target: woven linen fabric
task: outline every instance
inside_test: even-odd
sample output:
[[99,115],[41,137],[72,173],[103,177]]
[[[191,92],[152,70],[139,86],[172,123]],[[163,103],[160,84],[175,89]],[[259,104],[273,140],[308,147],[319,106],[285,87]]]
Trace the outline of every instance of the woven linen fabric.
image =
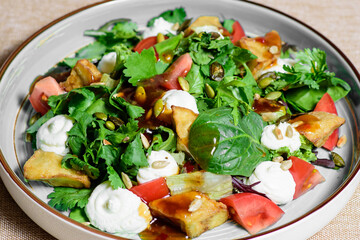
[[[253,2],[259,3],[281,11],[291,16],[296,18],[309,25],[325,36],[331,41],[349,58],[359,71],[360,69],[360,14],[359,16],[360,7],[359,0],[345,0],[341,1],[335,0],[295,0],[291,1],[287,0],[269,0],[265,1],[257,0],[253,0]],[[2,65],[11,52],[17,48],[20,44],[32,34],[45,25],[69,12],[77,9],[83,6],[97,2],[97,0],[20,0],[0,0],[0,65]],[[7,191],[2,181],[0,179],[0,240],[4,240],[15,239],[20,240],[55,239],[34,223],[17,205]],[[320,231],[310,238],[310,240],[328,240],[347,239],[351,240],[360,239],[360,187],[358,187],[355,193],[341,212],[327,225]]]

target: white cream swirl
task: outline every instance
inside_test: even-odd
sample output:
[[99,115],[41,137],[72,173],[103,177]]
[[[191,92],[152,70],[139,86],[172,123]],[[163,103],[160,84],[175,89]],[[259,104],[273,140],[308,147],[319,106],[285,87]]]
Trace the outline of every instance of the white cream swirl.
[[248,178],[246,183],[250,185],[260,181],[260,183],[254,186],[253,189],[259,192],[263,193],[271,200],[275,203],[279,205],[285,204],[293,200],[293,196],[295,192],[295,188],[296,184],[291,174],[288,170],[282,170],[280,167],[281,163],[269,161],[266,161],[259,164],[256,168],[252,175]]
[[53,152],[62,156],[66,155],[69,151],[68,147],[66,146],[66,142],[68,138],[67,132],[73,127],[73,120],[69,117],[65,115],[57,115],[44,123],[38,130],[36,137],[36,142],[37,148],[47,152]]
[[119,188],[114,190],[108,181],[97,186],[92,193],[86,206],[85,211],[89,219],[91,224],[103,231],[104,231],[122,236],[131,236],[132,234],[136,234],[146,229],[152,219],[150,212],[145,203],[143,203],[139,197],[130,191],[126,189]]

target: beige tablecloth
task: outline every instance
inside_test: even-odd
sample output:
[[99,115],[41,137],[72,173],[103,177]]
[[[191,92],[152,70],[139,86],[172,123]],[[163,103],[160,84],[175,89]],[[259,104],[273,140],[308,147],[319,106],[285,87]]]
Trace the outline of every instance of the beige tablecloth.
[[[354,64],[359,72],[360,68],[360,4],[359,0],[294,0],[270,0],[266,1],[254,0],[254,2],[258,2],[284,12],[306,23],[314,28],[327,37],[341,49],[345,54]],[[0,0],[0,66],[4,62],[7,57],[14,50],[27,38],[37,30],[53,20],[69,12],[78,8],[98,1],[92,0]],[[54,239],[39,227],[30,219],[26,216],[13,200],[0,179],[0,240],[17,239]],[[344,209],[326,226],[319,232],[311,238],[311,240],[324,239],[328,240],[343,239],[360,239],[360,185],[353,196]]]

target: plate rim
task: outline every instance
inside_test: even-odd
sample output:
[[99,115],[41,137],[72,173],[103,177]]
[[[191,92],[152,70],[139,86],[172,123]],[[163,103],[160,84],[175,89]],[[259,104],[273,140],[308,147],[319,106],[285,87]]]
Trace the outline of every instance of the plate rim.
[[[38,205],[57,217],[59,217],[63,220],[92,233],[111,239],[126,239],[121,237],[108,233],[86,226],[83,224],[74,220],[51,207],[40,199],[32,192],[28,189],[25,185],[11,168],[3,155],[2,149],[0,147],[0,163],[5,171],[10,177],[13,182],[29,197],[38,204]],[[56,24],[72,16],[94,7],[114,1],[110,0],[105,0],[87,5],[74,10],[54,20],[42,27],[30,36],[17,47],[6,59],[0,69],[0,81],[2,80],[3,76],[12,62],[21,51],[39,35]],[[357,174],[360,174],[360,160],[338,189],[334,192],[318,205],[303,215],[287,223],[275,228],[257,234],[242,238],[240,240],[253,239],[278,231],[296,223],[304,219],[315,212],[324,207],[341,193],[353,180]],[[346,63],[356,77],[357,83],[359,86],[360,78],[360,74],[354,65],[341,49],[337,47],[334,43],[321,33],[309,25],[298,19],[286,13],[271,7],[259,3],[246,0],[229,0],[235,2],[244,2],[270,11],[281,15],[303,26],[318,36],[333,48],[341,57]],[[355,151],[354,159],[359,159],[360,151],[360,143],[359,138],[355,138],[358,142],[354,145]],[[15,122],[16,124],[18,116],[26,99],[25,99],[18,111]],[[356,115],[352,106],[350,109],[352,115]],[[356,132],[358,132],[358,126],[355,121],[356,128]],[[120,2],[126,2],[130,0],[117,1]],[[14,124],[13,137],[15,132],[15,126]],[[9,186],[5,185],[6,189]]]

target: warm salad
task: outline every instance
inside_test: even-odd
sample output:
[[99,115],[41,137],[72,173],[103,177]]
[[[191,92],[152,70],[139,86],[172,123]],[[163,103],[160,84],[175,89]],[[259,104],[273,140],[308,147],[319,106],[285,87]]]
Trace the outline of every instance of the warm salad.
[[[343,158],[331,150],[346,144],[346,136],[339,135],[339,128],[346,120],[338,115],[334,102],[346,96],[350,89],[349,85],[328,71],[325,52],[320,49],[300,49],[282,40],[278,32],[271,30],[262,36],[247,36],[238,21],[231,19],[220,19],[215,16],[202,16],[195,19],[188,19],[183,7],[167,11],[151,19],[143,29],[130,19],[118,19],[107,23],[96,30],[87,30],[84,35],[95,38],[94,42],[77,51],[75,55],[64,59],[48,72],[34,81],[29,99],[36,113],[31,117],[26,139],[32,143],[35,152],[24,165],[24,175],[27,180],[42,181],[54,187],[54,191],[48,196],[50,206],[62,211],[70,211],[70,218],[106,232],[130,238],[169,237],[169,230],[155,227],[170,223],[183,232],[183,236],[193,238],[232,219],[251,234],[255,234],[278,221],[284,213],[280,206],[287,204],[325,180],[315,165],[336,169],[344,166]],[[316,150],[319,146],[329,150],[329,159],[318,159]]]

